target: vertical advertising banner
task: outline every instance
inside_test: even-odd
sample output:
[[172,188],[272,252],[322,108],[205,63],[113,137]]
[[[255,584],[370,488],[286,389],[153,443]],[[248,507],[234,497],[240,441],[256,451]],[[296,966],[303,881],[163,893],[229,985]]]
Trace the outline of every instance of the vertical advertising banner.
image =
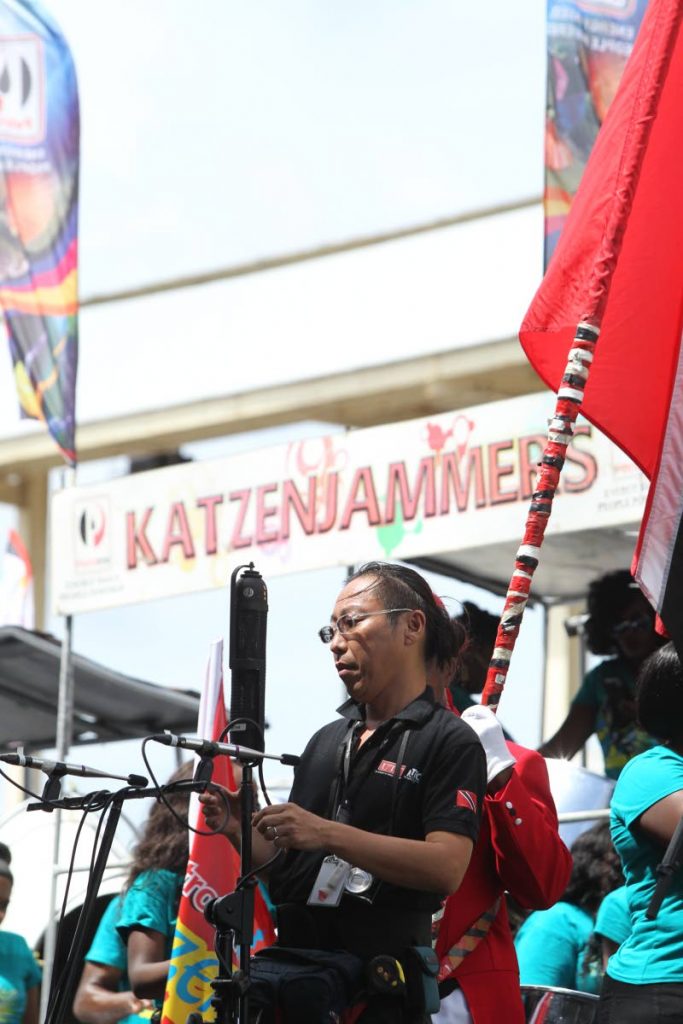
[[7,332],[22,416],[43,421],[68,462],[75,464],[75,392],[77,361],[77,243],[79,132],[79,107],[75,72],[68,46],[56,26],[35,1],[1,0],[0,5],[0,307]]
[[544,258],[546,267],[555,248],[598,132],[616,92],[624,67],[631,52],[648,0],[547,0],[547,79],[544,206],[545,214]]

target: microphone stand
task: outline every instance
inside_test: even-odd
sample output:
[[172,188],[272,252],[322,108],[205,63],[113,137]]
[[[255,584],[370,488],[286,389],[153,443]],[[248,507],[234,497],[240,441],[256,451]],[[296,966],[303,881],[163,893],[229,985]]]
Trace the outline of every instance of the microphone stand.
[[82,796],[64,798],[31,804],[26,810],[86,809],[90,800],[97,796],[100,807],[108,802],[110,807],[105,826],[76,927],[74,938],[69,953],[66,974],[57,980],[44,1024],[59,1024],[67,1018],[73,999],[74,989],[81,971],[86,939],[93,915],[95,901],[107,862],[124,803],[128,800],[152,797],[158,798],[159,794],[186,789],[205,790],[206,782],[198,784],[187,781],[160,788],[136,788],[126,787],[116,792],[100,791]]
[[[241,839],[240,874],[234,891],[209,902],[205,909],[205,917],[216,930],[215,947],[219,964],[218,974],[211,984],[215,994],[211,1001],[215,1014],[216,1024],[247,1024],[249,1011],[250,958],[252,945],[256,879],[250,875],[252,868],[252,829],[251,820],[254,809],[253,776],[253,761],[243,760],[242,765],[242,779],[240,789],[241,811]],[[233,970],[232,952],[235,945],[239,946],[239,970]]]
[[[234,757],[242,763],[242,780],[240,788],[241,812],[241,841],[240,874],[234,891],[209,902],[205,909],[205,917],[216,929],[216,951],[219,963],[218,975],[211,983],[215,993],[210,1003],[215,1010],[215,1024],[248,1024],[251,952],[254,930],[254,912],[256,879],[252,873],[252,817],[254,809],[253,766],[264,758],[277,760],[290,765],[299,760],[289,755],[273,755],[237,747]],[[232,950],[234,945],[240,946],[239,969],[233,971]],[[191,1014],[187,1024],[199,1024],[200,1014]]]
[[663,859],[656,869],[657,882],[654,893],[646,911],[646,916],[650,921],[655,919],[671,883],[672,876],[680,866],[683,854],[683,817],[679,821],[665,852]]

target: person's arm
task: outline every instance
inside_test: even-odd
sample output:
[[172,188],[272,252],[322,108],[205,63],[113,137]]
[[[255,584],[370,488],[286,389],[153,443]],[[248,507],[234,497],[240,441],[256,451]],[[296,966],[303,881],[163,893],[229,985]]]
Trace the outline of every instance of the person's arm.
[[643,813],[638,820],[638,824],[649,837],[664,846],[668,845],[678,824],[683,816],[683,790],[677,790],[656,802]]
[[352,863],[391,884],[440,893],[451,893],[457,890],[468,866],[474,843],[468,836],[446,832],[431,832],[423,841],[376,834],[315,815],[292,803],[268,806],[254,816],[254,826],[262,834],[276,832],[277,836],[271,846],[304,850],[324,850]]
[[597,715],[597,708],[591,704],[573,703],[565,720],[555,735],[541,745],[537,750],[542,756],[552,758],[571,758],[580,750],[595,730]]
[[571,870],[571,855],[559,836],[556,810],[550,789],[546,765],[539,754],[506,741],[500,722],[490,708],[478,705],[465,711],[461,717],[478,735],[486,754],[488,783],[485,810],[488,815],[497,873],[505,888],[521,906],[527,909],[544,909],[557,901],[565,890]]
[[540,910],[552,906],[562,895],[568,883],[572,867],[571,854],[559,835],[557,815],[549,784],[546,764],[538,753],[514,746],[518,758],[510,779],[498,792],[488,797],[485,805],[491,828],[491,839],[495,855],[497,872],[505,888],[524,909]]
[[84,1024],[113,1024],[127,1016],[139,1013],[143,1009],[152,1005],[149,1000],[140,999],[131,991],[119,991],[118,987],[122,976],[122,971],[113,966],[86,961],[73,1004],[73,1015]]
[[167,940],[165,935],[157,931],[137,926],[130,931],[127,944],[128,956],[128,974],[133,992],[139,999],[163,999],[170,963],[165,954]]
[[39,1024],[39,1003],[40,985],[35,985],[28,989],[26,1003],[22,1020],[22,1024]]

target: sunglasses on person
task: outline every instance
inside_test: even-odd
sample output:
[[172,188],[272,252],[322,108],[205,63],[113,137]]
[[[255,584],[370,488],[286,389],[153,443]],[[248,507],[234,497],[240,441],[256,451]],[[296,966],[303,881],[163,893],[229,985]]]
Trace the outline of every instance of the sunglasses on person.
[[612,629],[612,635],[618,636],[628,632],[648,629],[652,627],[652,621],[648,616],[644,615],[634,619],[625,620],[616,624]]
[[343,636],[347,636],[356,629],[359,622],[368,617],[403,612],[413,611],[415,609],[409,608],[395,608],[363,613],[350,613],[342,615],[333,623],[324,626],[318,631],[318,635],[323,643],[327,644],[331,643],[337,631]]

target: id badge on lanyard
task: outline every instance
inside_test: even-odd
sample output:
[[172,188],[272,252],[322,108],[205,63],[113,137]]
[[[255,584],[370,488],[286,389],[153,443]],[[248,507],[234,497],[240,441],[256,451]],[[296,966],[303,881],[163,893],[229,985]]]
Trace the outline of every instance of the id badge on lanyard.
[[[350,863],[332,854],[324,858],[306,903],[312,906],[323,906],[333,908],[339,906],[345,887],[353,869]],[[345,786],[348,779],[351,751],[354,735],[352,730],[348,736],[343,748],[343,777]],[[343,800],[336,809],[335,819],[345,824],[350,824],[351,816],[348,801]]]
[[352,871],[352,865],[333,854],[327,856],[323,860],[307,901],[308,905],[314,906],[337,907],[341,900],[346,883]]

